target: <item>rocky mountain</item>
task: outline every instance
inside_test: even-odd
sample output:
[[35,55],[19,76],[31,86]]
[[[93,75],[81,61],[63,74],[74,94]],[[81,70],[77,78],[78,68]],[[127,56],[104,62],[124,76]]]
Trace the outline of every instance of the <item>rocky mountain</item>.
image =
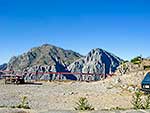
[[5,70],[7,68],[7,64],[6,63],[1,65],[0,66],[0,70]]
[[25,69],[29,69],[34,67],[37,68],[42,68],[43,70],[45,69],[40,66],[49,66],[50,70],[52,69],[54,71],[64,71],[66,68],[68,66],[73,62],[78,59],[82,57],[83,56],[78,53],[74,52],[71,50],[65,50],[61,48],[52,45],[46,44],[45,44],[40,47],[37,47],[33,48],[29,51],[28,52],[16,57],[17,56],[12,57],[8,63],[8,65],[7,69],[12,70],[12,69],[14,70],[21,71]]
[[122,60],[118,57],[102,49],[97,48],[90,51],[87,56],[83,56],[78,53],[74,52],[70,50],[65,50],[61,48],[51,45],[47,44],[41,45],[43,46],[33,48],[29,51],[28,52],[23,54],[16,57],[12,57],[8,63],[7,66],[7,70],[15,70],[19,71],[28,72],[28,75],[26,75],[26,79],[40,79],[49,80],[62,79],[81,80],[99,80],[100,78],[96,75],[89,75],[85,76],[79,75],[54,75],[56,74],[50,75],[38,75],[36,74],[32,75],[32,72],[77,72],[86,73],[107,74],[114,73],[117,68]]
[[88,55],[72,63],[68,68],[71,72],[77,72],[88,73],[92,73],[107,74],[114,73],[117,68],[121,62],[122,60],[118,57],[102,49],[97,48],[92,50],[88,53]]
[[[6,70],[7,66],[6,62],[5,64],[0,65],[0,70],[3,70],[1,71]],[[2,72],[0,72],[0,77],[1,79]]]

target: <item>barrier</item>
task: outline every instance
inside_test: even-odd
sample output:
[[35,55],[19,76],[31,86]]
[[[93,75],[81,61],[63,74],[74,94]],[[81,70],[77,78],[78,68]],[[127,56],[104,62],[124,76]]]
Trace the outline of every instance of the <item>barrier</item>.
[[[57,75],[52,79],[55,80],[60,80],[64,77],[63,76],[67,77],[65,76],[69,77],[68,78],[74,75],[77,75],[76,79],[73,80],[87,81],[86,80],[92,81],[101,80],[103,78],[105,78],[109,76],[111,77],[116,75],[114,74],[104,74],[92,73],[88,73],[72,72],[19,72],[12,70],[14,71],[9,71],[5,70],[5,71],[0,70],[1,73],[3,73],[2,76],[3,77],[17,76],[15,77],[20,76],[18,77],[23,76],[26,78],[29,77],[32,79],[33,78],[37,79],[41,78],[41,77],[46,75],[48,76],[53,75]],[[49,79],[51,80],[52,78],[48,78],[49,81]],[[40,78],[39,76],[40,74]]]

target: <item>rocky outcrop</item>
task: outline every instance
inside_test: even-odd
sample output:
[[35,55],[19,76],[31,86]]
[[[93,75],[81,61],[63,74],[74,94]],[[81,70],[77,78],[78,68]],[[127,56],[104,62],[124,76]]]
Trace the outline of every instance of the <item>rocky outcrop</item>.
[[[122,60],[118,57],[104,50],[97,48],[98,49],[93,49],[93,50],[89,52],[87,56],[78,60],[71,64],[68,68],[71,72],[75,72],[88,73],[95,73],[102,74],[106,75],[104,74],[109,74],[114,73],[117,68]],[[96,77],[92,78],[95,79],[95,78]],[[78,76],[77,78],[79,79]]]

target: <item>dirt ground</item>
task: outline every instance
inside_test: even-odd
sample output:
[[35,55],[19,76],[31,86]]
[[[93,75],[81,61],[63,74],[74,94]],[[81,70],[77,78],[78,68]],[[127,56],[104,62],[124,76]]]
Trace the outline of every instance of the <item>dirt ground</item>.
[[61,82],[56,81],[52,82],[40,82],[41,84],[36,83],[34,84],[26,84],[20,85],[8,84],[4,84],[4,80],[0,80],[0,106],[14,106],[19,104],[20,103],[23,96],[26,96],[30,106],[32,110],[39,113],[43,113],[49,111],[57,111],[55,110],[62,111],[69,110],[73,111],[76,104],[80,97],[86,97],[91,105],[96,109],[94,110],[100,110],[116,108],[117,107],[122,108],[129,109],[133,107],[131,103],[133,94],[134,94],[134,90],[133,87],[139,87],[141,81],[144,77],[144,73],[142,72],[136,73],[138,72],[128,75],[117,77],[108,78],[105,80],[100,81],[96,82],[79,82],[75,81]]

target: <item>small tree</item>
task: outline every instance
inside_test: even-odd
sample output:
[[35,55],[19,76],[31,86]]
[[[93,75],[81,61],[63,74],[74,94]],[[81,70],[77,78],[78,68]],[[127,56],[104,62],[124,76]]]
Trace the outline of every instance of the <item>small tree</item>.
[[19,108],[30,109],[29,104],[27,101],[27,97],[25,96],[23,96],[22,99],[21,103],[17,106],[15,107]]
[[135,92],[135,95],[133,97],[133,99],[131,103],[132,103],[134,109],[142,109],[143,108],[142,101],[142,93],[139,91]]
[[148,94],[145,100],[143,107],[143,109],[150,109],[150,94]]
[[77,107],[75,107],[75,110],[87,111],[85,110],[90,111],[95,109],[93,108],[92,105],[89,104],[87,98],[82,97],[78,100],[80,101],[76,103],[77,105]]
[[141,64],[142,58],[141,56],[138,56],[134,58],[130,61],[134,64]]

